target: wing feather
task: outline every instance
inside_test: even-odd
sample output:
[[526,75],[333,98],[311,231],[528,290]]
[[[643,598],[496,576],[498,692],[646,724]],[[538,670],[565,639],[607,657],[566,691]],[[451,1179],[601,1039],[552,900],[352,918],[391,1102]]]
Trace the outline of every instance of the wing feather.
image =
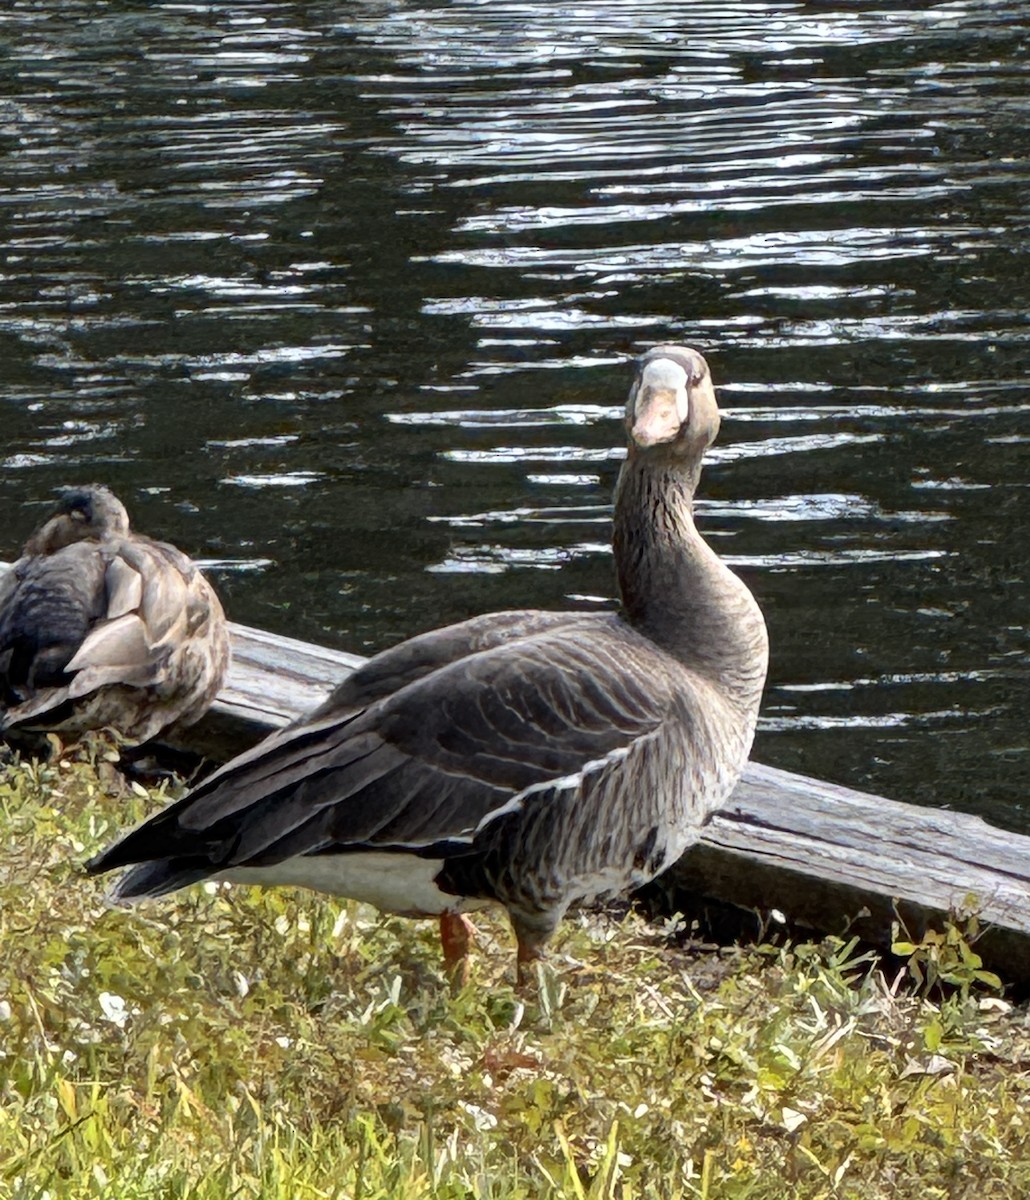
[[183,555],[168,545],[138,536],[131,540],[123,540],[119,546],[119,556],[142,576],[143,584],[138,610],[147,631],[150,643],[155,648],[162,645],[175,635],[184,622],[187,606],[188,592],[187,581],[193,569]]
[[107,596],[106,620],[114,620],[138,609],[142,600],[143,588],[143,580],[140,571],[125,561],[124,557],[115,555],[108,565],[105,574],[105,584]]
[[[86,668],[133,669],[137,663],[145,663],[150,656],[147,633],[137,613],[132,612],[98,625],[87,635],[66,667],[68,672],[84,672]],[[81,690],[74,694],[82,694]]]

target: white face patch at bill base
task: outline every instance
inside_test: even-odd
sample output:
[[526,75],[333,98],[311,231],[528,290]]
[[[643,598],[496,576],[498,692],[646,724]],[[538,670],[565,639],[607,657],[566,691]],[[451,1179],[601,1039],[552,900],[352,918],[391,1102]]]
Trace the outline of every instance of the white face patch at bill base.
[[687,371],[678,363],[669,358],[658,358],[645,365],[641,375],[639,390],[644,391],[647,387],[683,393],[686,397],[688,382]]

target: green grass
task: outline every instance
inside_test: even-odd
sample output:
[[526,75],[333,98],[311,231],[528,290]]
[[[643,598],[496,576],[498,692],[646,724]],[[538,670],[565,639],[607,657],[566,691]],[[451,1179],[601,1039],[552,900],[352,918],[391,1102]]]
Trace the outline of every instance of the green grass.
[[936,1002],[914,994],[911,978],[885,979],[874,965],[840,942],[707,954],[638,919],[567,921],[537,993],[523,1001],[513,991],[513,945],[503,919],[484,919],[471,985],[454,997],[441,974],[433,924],[381,917],[368,908],[290,891],[203,886],[128,913],[104,908],[101,883],[82,876],[79,863],[121,829],[161,803],[160,796],[109,796],[87,763],[8,767],[0,780],[0,1196],[3,1200],[311,1198],[673,1198],[1009,1198],[1030,1195],[1030,1029],[1026,1011],[975,987]]

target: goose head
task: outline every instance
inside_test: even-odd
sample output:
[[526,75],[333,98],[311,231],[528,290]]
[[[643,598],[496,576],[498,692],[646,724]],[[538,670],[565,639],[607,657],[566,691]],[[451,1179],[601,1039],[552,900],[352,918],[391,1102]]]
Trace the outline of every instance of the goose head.
[[626,407],[626,422],[630,457],[645,455],[651,458],[696,465],[717,435],[720,418],[710,373],[704,357],[692,348],[673,345],[659,345],[640,357]]
[[127,536],[130,528],[128,514],[121,502],[105,486],[95,484],[68,489],[62,493],[53,515],[33,533],[25,547],[26,555],[40,555],[51,554],[75,542],[101,539],[108,536]]

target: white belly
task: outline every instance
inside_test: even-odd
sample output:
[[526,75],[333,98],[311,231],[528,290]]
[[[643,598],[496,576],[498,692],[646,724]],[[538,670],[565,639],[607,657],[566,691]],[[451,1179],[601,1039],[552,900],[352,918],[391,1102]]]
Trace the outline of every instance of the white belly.
[[215,877],[235,883],[257,884],[265,886],[294,885],[371,904],[385,912],[416,916],[425,916],[472,911],[486,906],[491,902],[481,899],[460,897],[443,891],[433,882],[442,865],[442,860],[422,858],[416,855],[374,851],[357,851],[339,854],[295,857],[270,866],[233,868]]

